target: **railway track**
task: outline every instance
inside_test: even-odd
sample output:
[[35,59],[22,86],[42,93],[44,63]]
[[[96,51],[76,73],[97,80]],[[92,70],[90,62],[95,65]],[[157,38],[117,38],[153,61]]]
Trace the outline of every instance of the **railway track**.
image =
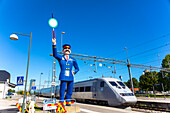
[[170,107],[169,109],[167,103],[164,103],[167,105],[163,106],[162,105],[162,104],[154,102],[148,102],[150,103],[146,102],[137,102],[136,104],[132,105],[131,106],[132,110],[134,111],[149,112],[157,113],[161,113],[164,112],[162,113],[170,112]]

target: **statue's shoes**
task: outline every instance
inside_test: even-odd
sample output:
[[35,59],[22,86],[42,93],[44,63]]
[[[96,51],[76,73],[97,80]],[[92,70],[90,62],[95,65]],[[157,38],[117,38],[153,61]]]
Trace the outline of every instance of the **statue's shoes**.
[[71,104],[67,104],[66,106],[71,106]]

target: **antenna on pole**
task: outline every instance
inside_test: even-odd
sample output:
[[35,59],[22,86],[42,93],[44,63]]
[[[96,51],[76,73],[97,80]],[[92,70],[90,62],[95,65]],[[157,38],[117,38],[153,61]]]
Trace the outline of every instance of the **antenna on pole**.
[[53,17],[53,12],[52,14],[52,19]]

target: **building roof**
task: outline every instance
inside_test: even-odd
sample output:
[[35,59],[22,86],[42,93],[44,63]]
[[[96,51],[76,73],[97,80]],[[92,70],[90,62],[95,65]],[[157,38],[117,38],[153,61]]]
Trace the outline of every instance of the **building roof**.
[[17,85],[12,83],[8,83],[8,84],[11,88],[15,88]]
[[7,81],[8,78],[10,83],[10,73],[4,70],[0,70],[0,81],[4,81],[3,82]]
[[14,88],[18,85],[11,83],[10,82],[10,73],[4,70],[0,70],[0,82],[6,82],[8,78],[9,80],[7,83],[8,83],[8,85],[12,88]]

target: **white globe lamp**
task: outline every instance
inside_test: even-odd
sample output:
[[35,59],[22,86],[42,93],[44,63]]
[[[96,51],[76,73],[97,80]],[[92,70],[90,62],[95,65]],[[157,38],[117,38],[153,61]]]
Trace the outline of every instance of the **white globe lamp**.
[[57,27],[58,23],[56,19],[52,18],[51,19],[50,18],[48,22],[50,26],[50,27],[54,28]]
[[11,36],[10,34],[10,39],[14,40],[18,40],[18,36],[16,34],[12,34]]

